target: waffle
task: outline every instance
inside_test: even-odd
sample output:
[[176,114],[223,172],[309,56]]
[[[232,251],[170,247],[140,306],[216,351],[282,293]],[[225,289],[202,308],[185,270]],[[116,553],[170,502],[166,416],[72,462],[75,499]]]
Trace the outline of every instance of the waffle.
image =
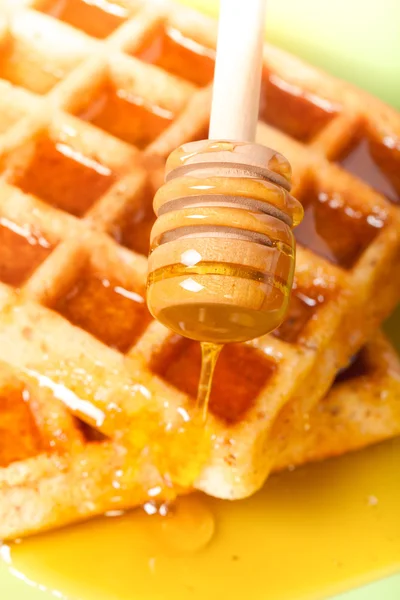
[[371,97],[270,46],[266,46],[258,139],[286,155],[293,165],[294,193],[304,204],[306,216],[297,233],[298,247],[295,283],[288,319],[277,331],[250,344],[226,346],[218,363],[207,426],[200,437],[193,406],[200,358],[198,345],[173,335],[151,319],[144,302],[149,232],[154,221],[151,199],[161,182],[166,155],[182,142],[207,137],[216,36],[215,22],[173,4],[129,1],[104,2],[104,10],[82,0],[2,0],[1,7],[0,104],[0,352],[5,418],[0,476],[0,538],[16,537],[119,508],[166,501],[194,487],[221,498],[241,498],[259,489],[270,470],[338,454],[399,433],[398,364],[392,349],[380,337],[366,348],[365,372],[336,384],[323,401],[338,372],[363,347],[398,301],[397,266],[400,253],[399,212],[391,203],[399,198],[400,116]]
[[[77,521],[112,510],[124,509],[156,500],[159,504],[172,499],[172,493],[149,464],[137,464],[127,457],[125,449],[117,442],[107,438],[70,413],[50,390],[26,377],[26,373],[19,372],[3,363],[0,367],[1,379],[2,422],[0,456],[0,501],[0,535],[3,539],[12,538]],[[351,366],[340,374],[326,397],[310,412],[306,428],[300,412],[274,426],[269,439],[275,450],[274,472],[294,467],[304,463],[339,455],[400,434],[400,362],[392,347],[382,334],[362,350]]]
[[400,416],[400,401],[399,358],[383,334],[379,334],[374,341],[363,347],[353,360],[350,366],[338,374],[331,389],[325,398],[318,403],[310,413],[306,423],[297,415],[299,423],[294,423],[293,418],[275,423],[271,437],[277,447],[277,458],[274,464],[274,470],[280,470],[301,465],[307,462],[321,460],[362,448],[370,444],[399,434]]

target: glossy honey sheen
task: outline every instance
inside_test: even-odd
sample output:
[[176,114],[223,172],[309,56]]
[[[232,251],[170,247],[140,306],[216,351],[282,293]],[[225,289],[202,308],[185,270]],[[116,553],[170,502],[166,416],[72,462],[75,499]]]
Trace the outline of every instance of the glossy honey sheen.
[[[277,365],[273,358],[246,344],[227,344],[222,349],[216,365],[209,403],[209,412],[222,421],[232,426],[245,420],[247,414],[255,404],[257,397],[275,373]],[[198,389],[201,366],[201,346],[198,342],[179,336],[171,336],[153,356],[150,365],[152,372],[160,377],[165,381],[195,400]]]
[[1,216],[0,221],[0,281],[9,285],[18,287],[24,284],[25,282],[35,270],[46,258],[50,253],[53,248],[52,244],[46,239],[42,233],[26,226],[21,226]]
[[202,356],[201,365],[201,369],[197,395],[197,406],[203,416],[203,420],[206,420],[208,413],[208,408],[211,392],[214,373],[218,358],[223,346],[218,344],[207,342],[201,342],[201,349]]
[[398,203],[400,200],[400,182],[399,169],[400,149],[390,137],[383,139],[381,144],[371,139],[365,134],[360,133],[344,151],[339,158],[340,165],[349,172],[365,181],[380,193],[388,198],[391,202]]
[[[400,443],[399,439],[349,456],[271,477],[263,490],[248,500],[229,503],[197,495],[180,499],[169,516],[154,514],[155,507],[150,505],[120,517],[104,518],[31,539],[2,550],[4,562],[0,571],[10,568],[12,574],[44,592],[43,599],[52,597],[88,600],[138,600],[204,598],[238,600],[246,596],[254,600],[313,600],[331,595],[393,573],[400,568],[400,522],[398,511],[400,500],[400,482],[398,476]],[[21,597],[26,583],[20,583]]]
[[121,352],[125,352],[131,347],[147,326],[151,318],[140,290],[136,291],[126,289],[116,281],[110,281],[108,278],[93,274],[88,269],[71,287],[66,294],[57,299],[52,308],[61,314],[74,324],[87,331],[109,346],[117,349]]
[[148,63],[154,64],[171,73],[178,76],[191,81],[199,86],[204,86],[211,82],[214,73],[215,53],[214,49],[206,47],[200,43],[186,36],[181,32],[175,28],[170,26],[166,27],[162,26],[135,51],[135,55],[141,60]]
[[105,193],[116,180],[116,176],[109,167],[101,164],[95,159],[84,155],[79,151],[60,140],[53,140],[46,135],[41,135],[35,141],[31,160],[27,165],[25,169],[9,175],[9,181],[26,193],[35,195],[52,206],[80,217]]
[[273,330],[283,321],[288,305],[294,267],[294,240],[291,228],[301,221],[303,211],[300,203],[290,196],[290,165],[282,155],[264,147],[237,142],[205,140],[182,146],[173,152],[167,160],[165,185],[157,192],[154,201],[154,208],[158,218],[152,229],[147,292],[147,302],[154,317],[175,332],[195,340],[219,344],[249,340]]
[[43,7],[44,12],[69,24],[82,30],[89,35],[102,39],[109,35],[121,24],[129,17],[129,10],[120,2],[115,2],[112,0],[48,0]]
[[[217,532],[198,560],[160,560],[159,552],[146,551],[148,519],[142,519],[141,513],[133,513],[131,517],[92,523],[26,542],[11,552],[15,578],[20,577],[21,598],[37,592],[42,597],[78,596],[88,600],[109,598],[113,595],[126,600],[134,594],[141,600],[156,596],[172,598],[203,597],[251,597],[264,600],[268,593],[274,593],[274,598],[291,600],[298,595],[307,599],[329,594],[398,569],[398,468],[400,452],[398,443],[380,447],[271,480],[263,493],[248,501],[235,505],[217,503],[218,509]],[[210,520],[208,511],[200,542],[200,547],[207,539]],[[215,589],[210,590],[209,580],[218,582]],[[197,513],[197,508],[189,505],[189,514]],[[293,511],[293,497],[299,498]],[[193,534],[185,539],[198,539]]]
[[173,331],[191,339],[201,341],[202,365],[197,396],[198,407],[206,419],[214,371],[222,344],[247,341],[276,329],[283,321],[287,310],[293,278],[295,250],[291,227],[298,224],[304,214],[301,205],[289,195],[291,176],[290,164],[282,155],[269,149],[241,142],[205,140],[182,146],[170,154],[166,166],[166,183],[155,195],[154,208],[158,218],[152,229],[147,288],[147,302],[154,317]]
[[163,130],[170,124],[175,116],[172,112],[124,89],[117,89],[108,83],[78,115],[82,119],[90,122],[116,137],[140,148],[144,148],[151,142],[160,135]]

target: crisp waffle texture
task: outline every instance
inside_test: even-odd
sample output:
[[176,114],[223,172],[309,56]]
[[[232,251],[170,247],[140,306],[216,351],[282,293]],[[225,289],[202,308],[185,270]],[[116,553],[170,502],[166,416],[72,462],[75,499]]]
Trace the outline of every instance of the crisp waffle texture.
[[[272,47],[266,47],[258,140],[286,155],[293,165],[294,195],[305,204],[305,220],[297,231],[298,247],[295,286],[288,318],[278,331],[251,344],[226,346],[218,363],[204,440],[192,418],[200,362],[199,346],[169,333],[149,316],[144,300],[149,232],[154,221],[151,196],[162,181],[165,158],[178,144],[207,137],[216,36],[216,22],[168,3],[105,0],[97,5],[81,0],[1,0],[0,5],[0,464],[0,538],[10,538],[61,525],[114,509],[167,500],[193,486],[215,496],[233,499],[249,495],[259,488],[271,470],[336,455],[400,433],[400,366],[392,348],[375,330],[399,300],[400,215],[393,203],[400,198],[400,116],[380,102]],[[357,354],[358,358],[328,393],[336,375]]]

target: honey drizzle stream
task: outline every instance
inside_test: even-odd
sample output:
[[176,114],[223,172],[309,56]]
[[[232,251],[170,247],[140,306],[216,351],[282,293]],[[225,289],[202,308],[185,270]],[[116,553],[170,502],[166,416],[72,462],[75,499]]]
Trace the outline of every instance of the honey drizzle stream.
[[201,369],[197,397],[197,407],[202,414],[203,421],[205,421],[207,417],[208,407],[211,390],[214,371],[218,358],[224,345],[211,342],[202,342],[201,345],[202,358]]

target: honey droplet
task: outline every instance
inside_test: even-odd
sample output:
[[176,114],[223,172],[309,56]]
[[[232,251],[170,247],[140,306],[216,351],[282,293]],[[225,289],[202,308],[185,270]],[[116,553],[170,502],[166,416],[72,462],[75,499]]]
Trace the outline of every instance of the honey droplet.
[[153,516],[151,525],[152,531],[164,552],[168,555],[179,555],[194,554],[202,550],[209,544],[213,537],[215,530],[215,518],[210,508],[201,496],[194,496],[180,497],[171,507],[166,516],[159,514]]

